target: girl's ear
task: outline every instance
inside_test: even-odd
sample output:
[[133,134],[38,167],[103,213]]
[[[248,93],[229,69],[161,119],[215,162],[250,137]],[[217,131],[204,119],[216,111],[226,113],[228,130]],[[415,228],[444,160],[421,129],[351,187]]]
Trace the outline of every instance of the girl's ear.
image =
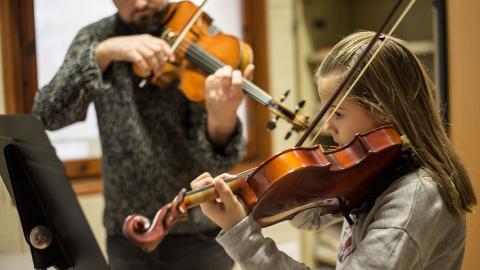
[[373,113],[374,115],[374,117],[378,125],[378,126],[382,126],[391,124],[391,123],[387,116],[386,116],[382,113]]

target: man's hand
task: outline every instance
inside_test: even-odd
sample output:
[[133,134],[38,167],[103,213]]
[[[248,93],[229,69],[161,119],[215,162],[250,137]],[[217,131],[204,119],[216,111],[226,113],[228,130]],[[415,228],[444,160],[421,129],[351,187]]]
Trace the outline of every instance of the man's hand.
[[[215,73],[207,77],[205,84],[205,100],[208,118],[208,133],[213,142],[219,145],[224,145],[227,141],[235,128],[237,119],[236,114],[244,96],[242,90],[243,85],[242,78],[242,73],[238,70],[234,70],[229,66],[224,66],[216,71]],[[252,78],[254,69],[254,65],[249,65],[245,68],[243,76],[248,79]]]
[[98,44],[95,51],[98,64],[103,73],[113,61],[126,61],[134,64],[138,71],[142,73],[137,75],[148,76],[152,70],[156,75],[160,72],[166,61],[174,61],[175,57],[173,52],[168,43],[161,39],[148,34],[141,34],[143,35],[123,36],[115,37],[104,40]]

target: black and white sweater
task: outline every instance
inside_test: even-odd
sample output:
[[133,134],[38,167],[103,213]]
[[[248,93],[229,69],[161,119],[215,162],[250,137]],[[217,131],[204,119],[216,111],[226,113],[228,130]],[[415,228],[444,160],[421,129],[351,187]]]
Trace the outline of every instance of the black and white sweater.
[[[104,222],[108,235],[117,235],[121,233],[121,226],[126,216],[132,213],[141,213],[151,218],[161,206],[171,201],[183,187],[189,187],[190,181],[203,172],[208,171],[215,175],[229,169],[241,159],[243,149],[240,121],[226,146],[222,149],[215,148],[210,142],[207,134],[205,110],[190,101],[177,89],[160,89],[154,86],[147,86],[141,89],[137,87],[139,80],[132,72],[130,64],[123,62],[113,62],[103,74],[96,63],[95,48],[98,43],[110,37],[130,34],[126,26],[116,14],[81,29],[72,43],[62,65],[52,80],[37,93],[33,110],[34,114],[40,117],[46,128],[54,130],[85,119],[88,106],[93,101],[97,114],[99,131],[101,138],[105,203]],[[194,233],[211,230],[217,227],[196,209],[192,209],[189,221],[174,226],[172,233]]]

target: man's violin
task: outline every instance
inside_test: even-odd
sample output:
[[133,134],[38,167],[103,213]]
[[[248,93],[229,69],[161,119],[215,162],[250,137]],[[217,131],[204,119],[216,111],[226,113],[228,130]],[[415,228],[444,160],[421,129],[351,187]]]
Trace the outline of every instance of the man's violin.
[[[175,54],[176,61],[172,63],[166,63],[161,74],[149,78],[152,84],[163,87],[176,83],[189,100],[200,102],[205,99],[204,86],[206,77],[225,65],[229,65],[243,71],[247,65],[253,62],[253,53],[251,47],[246,43],[241,41],[235,37],[218,31],[212,24],[212,19],[198,7],[189,1],[182,1],[177,3],[169,3],[165,12],[163,23],[164,32],[162,34],[163,39],[169,42]],[[300,103],[294,111],[282,104],[283,100],[279,101],[274,99],[258,86],[244,78],[243,83],[243,90],[245,94],[262,105],[268,108],[271,112],[292,124],[295,131],[305,130],[308,126],[308,118],[298,113],[305,102]],[[139,77],[148,77],[150,74],[144,74],[134,64],[133,69]],[[275,123],[270,123],[269,127],[273,128]]]

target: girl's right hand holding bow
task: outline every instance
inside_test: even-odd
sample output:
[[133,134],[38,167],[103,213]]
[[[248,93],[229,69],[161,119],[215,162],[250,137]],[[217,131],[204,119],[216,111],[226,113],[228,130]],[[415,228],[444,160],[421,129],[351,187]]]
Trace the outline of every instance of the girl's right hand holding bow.
[[224,230],[229,230],[247,216],[247,213],[243,205],[233,193],[229,186],[224,181],[225,179],[233,177],[233,175],[227,174],[223,174],[214,178],[207,172],[202,174],[192,181],[191,184],[192,189],[197,189],[210,184],[214,185],[219,197],[215,200],[203,203],[200,206],[203,213],[211,220]]

